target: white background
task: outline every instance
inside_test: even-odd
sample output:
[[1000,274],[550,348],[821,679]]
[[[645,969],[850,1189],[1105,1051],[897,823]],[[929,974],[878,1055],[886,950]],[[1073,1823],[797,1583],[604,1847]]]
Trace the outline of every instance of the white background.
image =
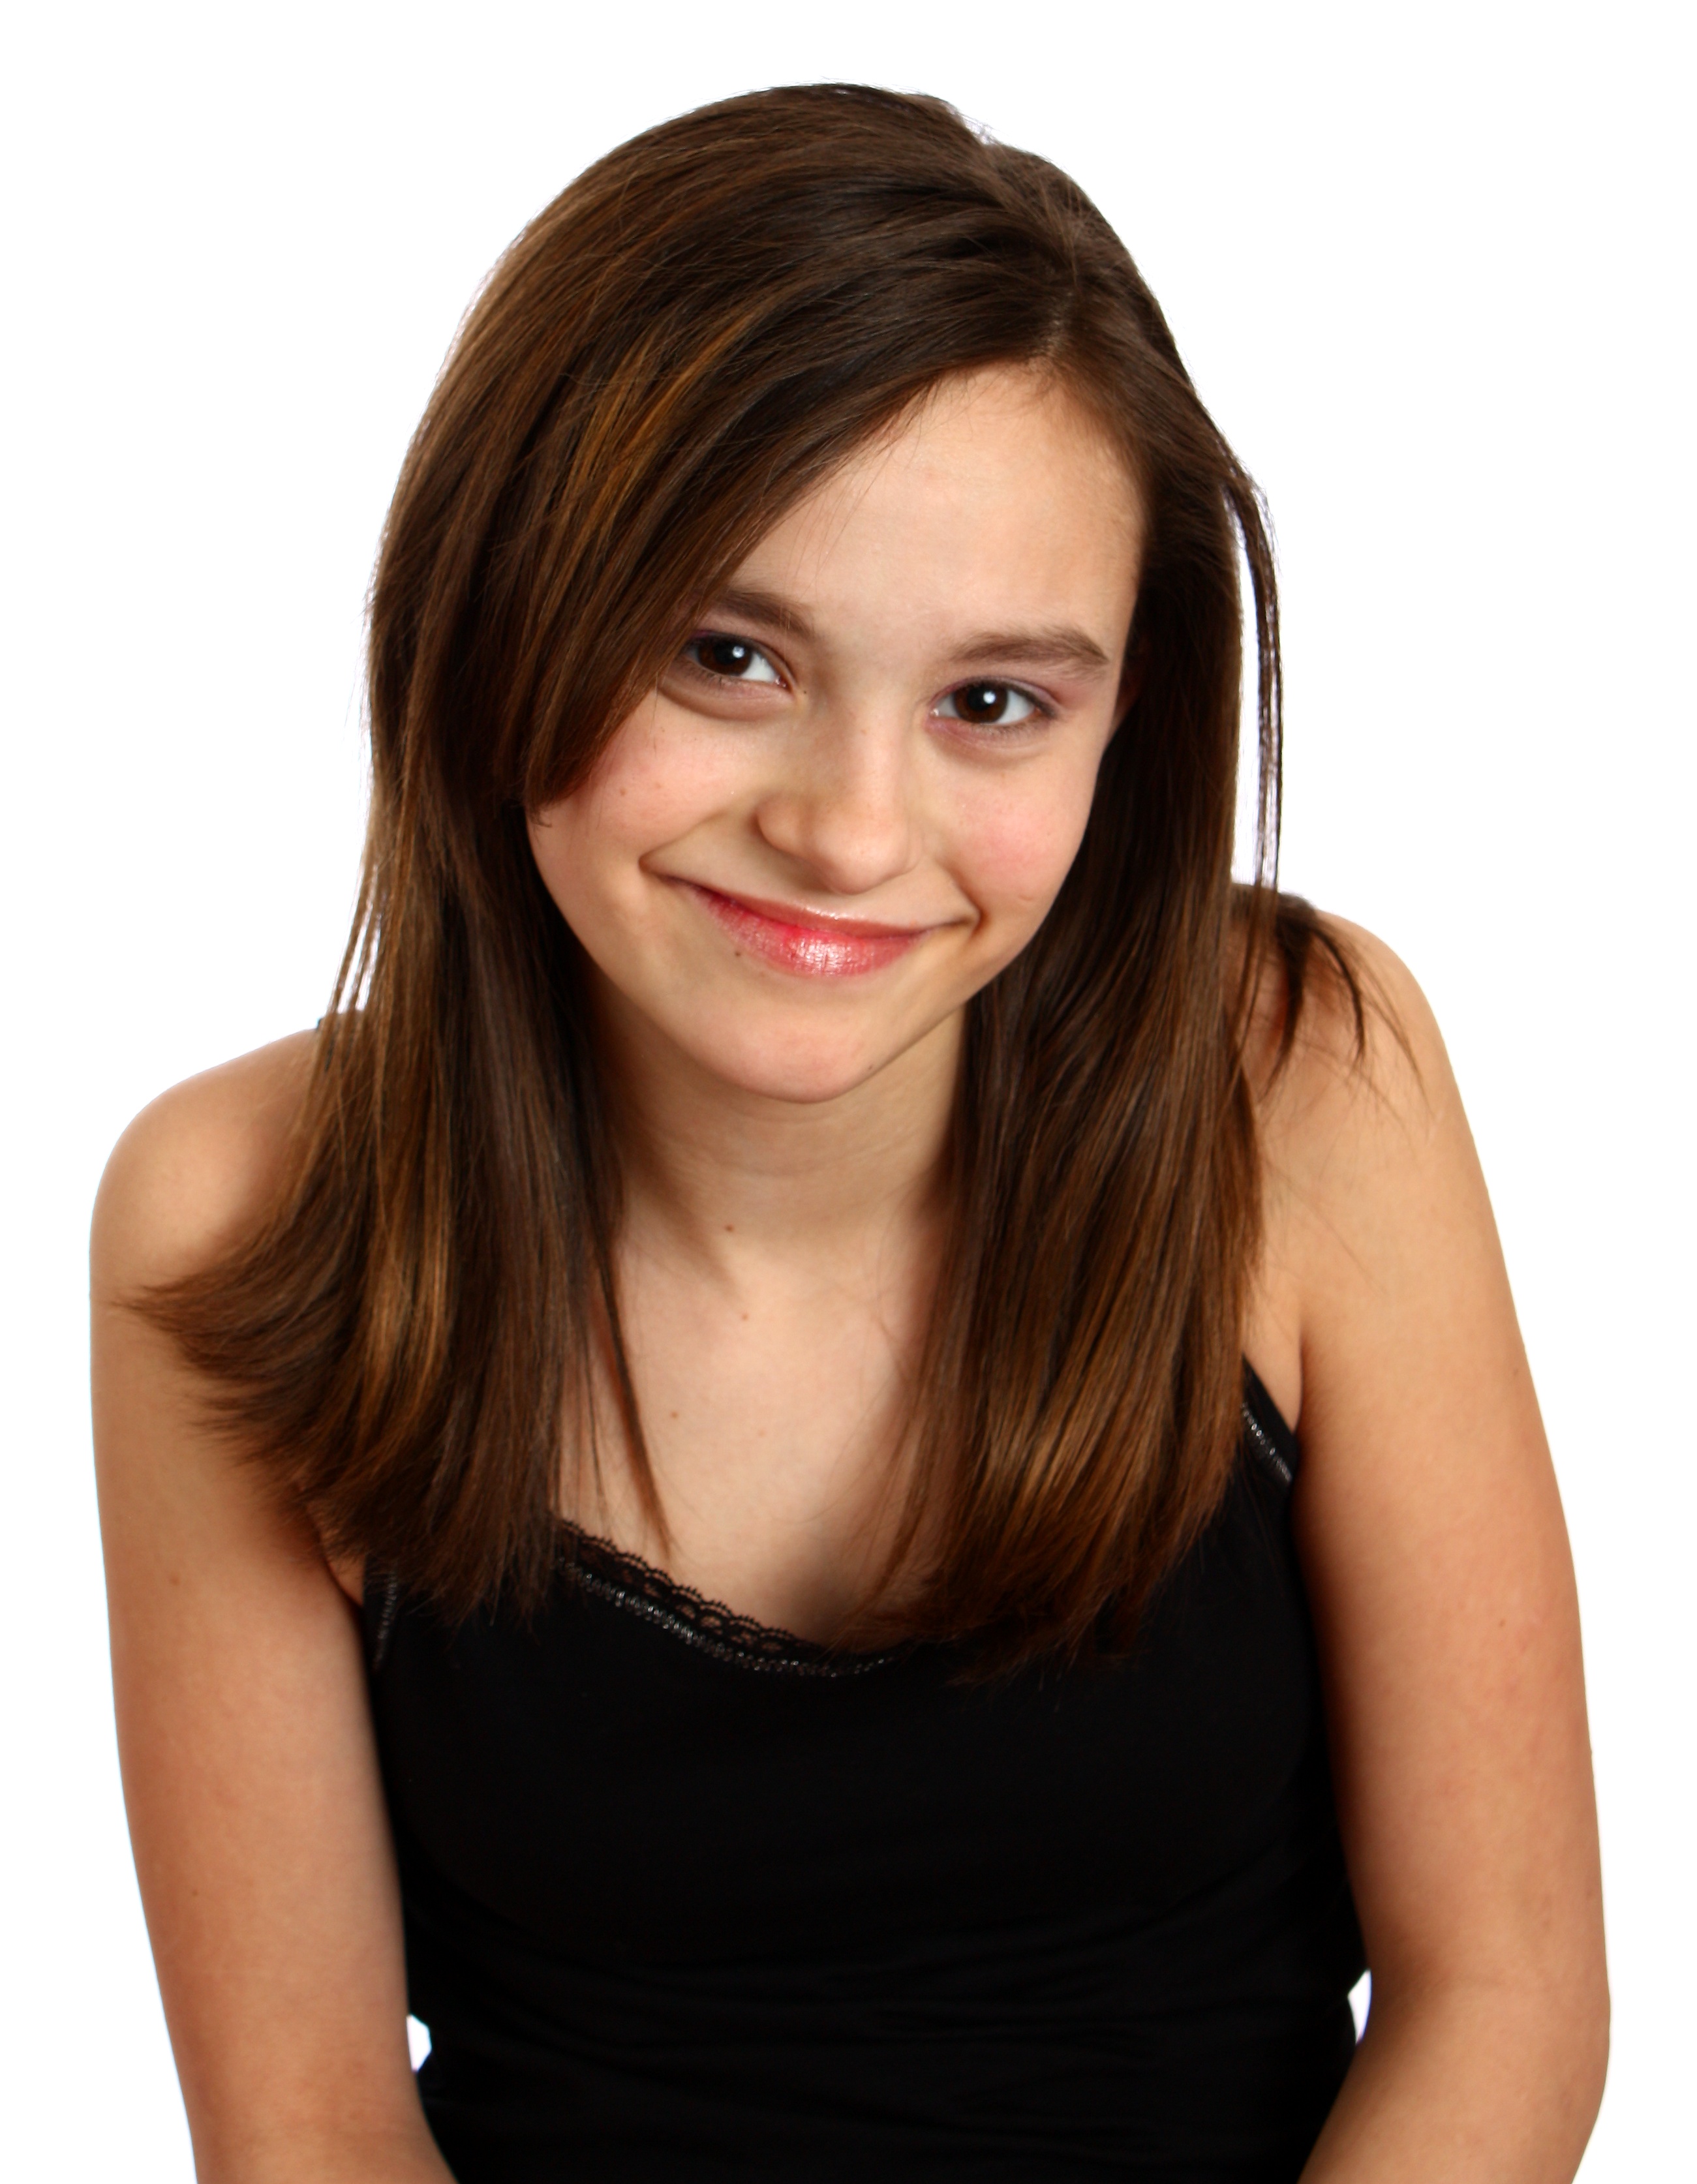
[[706,99],[775,81],[848,77],[941,92],[1002,136],[1069,166],[1119,226],[1163,301],[1204,398],[1270,496],[1282,552],[1289,654],[1287,883],[1381,931],[1414,966],[1444,1022],[1485,1156],[1571,1518],[1586,1619],[1616,2003],[1615,2063],[1588,2184],[1690,2175],[1693,1438],[1689,1424],[1690,959],[1692,388],[1689,63],[1672,6],[953,5],[554,7],[550,6],[59,4],[12,31],[3,137],[7,269],[3,876],[11,1059],[5,1074],[6,1582],[0,1587],[3,2164],[20,2179],[187,2180],[190,2161],[124,1834],[111,1729],[84,1381],[86,1219],[104,1152],[132,1111],[166,1084],[317,1017],[344,936],[360,826],[359,664],[363,587],[401,453],[461,312],[498,249],[586,161],[642,126]]

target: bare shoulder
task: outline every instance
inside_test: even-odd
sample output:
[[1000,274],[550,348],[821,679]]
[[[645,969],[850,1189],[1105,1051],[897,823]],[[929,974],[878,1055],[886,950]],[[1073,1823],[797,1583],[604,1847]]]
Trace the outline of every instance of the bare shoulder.
[[1326,916],[1317,921],[1295,1030],[1284,1044],[1288,996],[1282,972],[1266,978],[1248,1047],[1263,1155],[1264,1245],[1252,1336],[1270,1364],[1262,1375],[1289,1415],[1312,1427],[1343,1390],[1378,1407],[1402,1400],[1408,1376],[1440,1364],[1454,1373],[1468,1346],[1454,1350],[1449,1308],[1468,1293],[1502,1331],[1498,1360],[1517,1343],[1488,1196],[1452,1069],[1433,1012],[1410,971],[1383,942],[1358,926]]
[[1433,1011],[1410,970],[1382,939],[1344,919],[1320,916],[1298,1020],[1281,1059],[1278,1050],[1289,1000],[1282,973],[1265,979],[1251,1035],[1249,1059],[1264,1156],[1275,1178],[1312,1192],[1341,1179],[1340,1165],[1364,1157],[1380,1162],[1412,1155],[1460,1103],[1454,1077]]
[[[1282,1069],[1272,1067],[1282,1026],[1274,1001],[1251,1066],[1259,1064],[1264,1188],[1262,1318],[1284,1338],[1304,1451],[1297,1528],[1323,1624],[1344,1596],[1361,1596],[1346,1619],[1359,1641],[1405,1591],[1410,1614],[1454,1615],[1454,1594],[1478,1581],[1473,1562],[1483,1545],[1504,1568],[1543,1557],[1527,1587],[1556,1597],[1570,1582],[1554,1480],[1490,1200],[1454,1075],[1432,1012],[1413,976],[1385,944],[1356,926],[1322,920],[1318,931],[1355,981],[1359,1016],[1343,972],[1314,978]],[[1407,1545],[1426,1536],[1428,1549],[1417,1579],[1402,1559]]]
[[209,1262],[259,1218],[277,1184],[312,1067],[315,1034],[296,1034],[182,1082],[150,1102],[126,1128],[109,1159],[95,1201],[91,1255],[97,1292],[109,1295],[180,1278]]
[[1393,1241],[1385,1228],[1400,1204],[1427,1206],[1438,1168],[1458,1187],[1472,1165],[1472,1149],[1457,1085],[1433,1011],[1411,972],[1384,942],[1359,926],[1330,916],[1319,919],[1297,1022],[1280,1059],[1287,999],[1281,981],[1269,980],[1251,1036],[1249,1061],[1262,1144],[1269,1246],[1287,1251],[1347,1243],[1352,1256]]
[[[143,1537],[168,1507],[173,1537],[208,1541],[222,1524],[232,1536],[247,1529],[293,1562],[321,1554],[294,1518],[284,1522],[259,1472],[232,1462],[215,1389],[148,1306],[176,1283],[210,1268],[260,1228],[282,1184],[318,1051],[315,1033],[294,1034],[185,1081],[154,1100],[129,1125],[111,1154],[96,1199],[91,1240],[91,1329],[96,1460],[109,1557],[123,1553],[126,1537]],[[358,1597],[359,1569],[347,1562],[337,1567],[338,1583]]]

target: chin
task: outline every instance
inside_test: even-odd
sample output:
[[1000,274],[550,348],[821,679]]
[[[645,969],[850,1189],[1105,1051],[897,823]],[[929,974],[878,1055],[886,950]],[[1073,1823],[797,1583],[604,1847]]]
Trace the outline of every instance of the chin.
[[814,1032],[728,1045],[723,1041],[702,1042],[693,1049],[696,1065],[745,1095],[801,1105],[817,1105],[843,1096],[865,1084],[896,1057],[890,1054],[869,1051],[860,1043],[823,1037]]
[[728,1083],[753,1096],[797,1105],[822,1105],[852,1092],[879,1073],[879,1063],[865,1064],[850,1070],[822,1062],[811,1066],[805,1058],[793,1058],[767,1068],[726,1069],[721,1072]]

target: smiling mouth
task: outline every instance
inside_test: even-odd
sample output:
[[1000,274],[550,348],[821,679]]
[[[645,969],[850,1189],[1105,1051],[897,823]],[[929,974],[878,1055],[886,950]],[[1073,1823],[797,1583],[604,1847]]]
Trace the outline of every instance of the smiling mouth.
[[930,927],[899,928],[854,918],[840,918],[790,905],[733,897],[695,882],[678,883],[745,951],[794,975],[829,979],[863,975],[893,963],[934,929]]

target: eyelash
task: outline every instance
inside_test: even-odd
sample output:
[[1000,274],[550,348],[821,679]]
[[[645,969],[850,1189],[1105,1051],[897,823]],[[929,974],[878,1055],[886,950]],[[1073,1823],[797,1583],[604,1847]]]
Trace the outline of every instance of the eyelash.
[[[769,666],[777,682],[784,682],[784,674],[765,648],[728,632],[702,631],[686,642],[683,653],[695,672],[724,686],[770,688],[773,684],[762,682],[751,684],[748,677],[728,675],[710,667],[694,656],[699,648],[720,642],[740,645]],[[1036,692],[1020,683],[990,677],[969,678],[941,694],[940,705],[974,687],[1002,689],[1029,704],[1036,719],[1052,720],[1055,709]],[[957,715],[940,716],[991,736],[1030,726],[1031,716],[1012,723],[973,722]]]

